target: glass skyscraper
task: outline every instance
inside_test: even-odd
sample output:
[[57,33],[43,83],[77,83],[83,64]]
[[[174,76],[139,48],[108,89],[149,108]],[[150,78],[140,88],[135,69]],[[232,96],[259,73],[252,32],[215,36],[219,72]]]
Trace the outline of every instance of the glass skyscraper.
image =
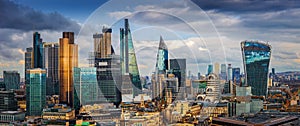
[[241,81],[240,76],[240,68],[232,68],[232,81],[236,83],[238,85],[239,85]]
[[98,87],[96,72],[96,68],[94,67],[89,67],[79,68],[75,67],[74,70],[74,92],[75,92],[74,97],[74,107],[78,109],[80,105],[92,105],[96,103],[97,103],[97,99],[98,91],[97,93]]
[[42,113],[42,111],[46,104],[46,70],[44,69],[36,68],[34,69],[28,69],[26,72],[27,75],[28,73],[29,81],[27,84],[26,82],[26,111],[28,116],[40,116]]
[[43,68],[43,45],[42,40],[39,33],[37,32],[36,31],[33,35],[33,64],[34,62],[33,68]]
[[226,64],[221,64],[221,68],[220,79],[225,80],[227,79],[227,73],[225,72],[227,72],[226,68]]
[[73,97],[74,99],[73,93],[74,95],[73,88],[73,68],[78,66],[78,45],[74,43],[74,33],[72,32],[63,32],[63,38],[60,38],[59,41],[59,47],[60,45],[59,52],[59,87],[60,94],[59,92],[60,97],[58,98],[60,98],[59,102],[63,104],[66,104],[72,107],[73,107]]
[[242,42],[241,43],[241,47],[243,59],[246,83],[246,85],[251,86],[252,88],[252,94],[254,95],[261,96],[265,96],[267,92],[268,77],[268,73],[269,65],[271,54],[271,46],[268,44],[260,42],[254,41],[244,41]]
[[47,80],[46,87],[47,89],[46,94],[49,95],[54,95],[54,94],[58,95],[59,93],[59,81],[58,74],[59,70],[58,66],[59,52],[59,44],[57,43],[52,43],[48,42],[50,43],[43,43],[44,50],[43,55],[43,69],[44,67],[47,71]]
[[103,27],[102,32],[101,34],[95,34],[93,35],[94,41],[94,53],[93,51],[94,56],[92,58],[91,66],[93,66],[97,68],[97,84],[98,82],[97,89],[98,93],[97,98],[97,102],[102,103],[107,103],[105,102],[114,103],[117,107],[121,101],[120,84],[120,61],[119,56],[115,55],[113,48],[111,44],[111,37],[112,29]]
[[213,65],[208,65],[207,75],[211,74],[212,72],[213,74]]
[[160,40],[159,45],[157,57],[156,68],[156,73],[159,74],[166,74],[166,70],[168,69],[168,49],[162,37],[163,36],[160,36]]
[[121,70],[122,76],[128,74],[129,74],[131,81],[133,89],[133,96],[136,96],[142,92],[142,87],[139,72],[136,57],[133,43],[130,29],[128,19],[125,19],[125,28],[121,28],[120,31],[120,54],[121,66]]

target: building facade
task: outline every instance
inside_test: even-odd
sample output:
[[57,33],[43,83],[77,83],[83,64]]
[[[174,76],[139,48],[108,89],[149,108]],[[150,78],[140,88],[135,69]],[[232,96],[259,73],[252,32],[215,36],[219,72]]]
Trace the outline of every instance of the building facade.
[[79,68],[75,67],[74,70],[74,92],[74,108],[79,109],[80,106],[83,105],[92,105],[96,103],[97,103],[98,87],[96,72],[96,68],[94,67],[89,67]]
[[17,111],[18,108],[17,101],[15,98],[15,96],[14,91],[0,91],[0,111]]
[[74,98],[73,93],[74,95],[73,88],[74,90],[73,81],[73,68],[78,66],[78,45],[74,43],[74,33],[72,32],[63,32],[63,38],[60,38],[59,41],[60,48],[59,49],[59,86],[60,94],[59,92],[60,98],[60,103],[70,105],[72,108],[73,106],[73,100]]
[[241,42],[241,48],[242,52],[243,60],[245,75],[245,84],[252,87],[252,94],[254,95],[261,96],[265,96],[267,93],[268,76],[269,66],[271,55],[271,46],[268,44],[260,42],[254,41],[245,41]]
[[[142,92],[142,87],[140,78],[139,71],[136,58],[133,42],[131,34],[131,29],[130,31],[128,19],[125,19],[125,28],[121,28],[120,31],[120,56],[121,70],[122,76],[127,74],[131,77],[130,78],[132,84],[133,92],[133,96],[136,96]],[[125,83],[127,83],[126,81]]]
[[33,68],[33,64],[34,66],[33,61],[33,48],[32,47],[28,47],[27,49],[26,47],[25,58],[25,67],[24,65],[25,70],[24,72],[25,78],[25,84],[26,82],[28,77],[26,75],[26,71],[29,69]]
[[3,71],[3,76],[4,82],[6,89],[6,90],[10,90],[19,89],[20,87],[20,74],[16,71]]
[[33,69],[29,69],[26,71],[26,75],[27,73],[29,78],[29,83],[26,84],[26,111],[28,116],[41,116],[43,108],[45,107],[46,103],[46,70],[44,69],[37,68]]
[[59,44],[57,43],[43,43],[43,52],[43,69],[44,67],[47,71],[47,79],[46,86],[47,90],[46,91],[46,95],[55,95],[59,94],[59,80],[58,76],[59,70],[58,63],[59,65]]
[[33,64],[34,62],[33,68],[43,68],[43,45],[41,37],[39,33],[38,32],[34,32],[36,33],[33,33]]

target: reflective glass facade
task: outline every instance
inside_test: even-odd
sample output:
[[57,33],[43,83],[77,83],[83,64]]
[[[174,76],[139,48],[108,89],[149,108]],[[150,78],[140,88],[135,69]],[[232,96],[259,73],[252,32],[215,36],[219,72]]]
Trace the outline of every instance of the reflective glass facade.
[[74,44],[74,33],[72,32],[63,32],[63,38],[60,38],[59,41],[59,47],[60,45],[59,52],[59,88],[60,94],[59,92],[60,97],[58,98],[60,98],[59,102],[63,104],[66,104],[72,107],[73,107],[73,97],[74,99],[73,93],[74,95],[73,88],[73,68],[78,66],[78,45],[76,44]]
[[97,103],[97,94],[98,86],[96,73],[96,69],[95,67],[91,67],[79,68],[75,67],[74,70],[74,92],[75,92],[74,97],[74,105],[75,109],[77,106],[79,109],[79,105],[92,105],[95,103]]
[[33,35],[33,58],[34,68],[43,68],[43,45],[42,40],[39,33],[37,32],[36,31]]
[[133,95],[136,96],[141,93],[142,89],[142,87],[139,72],[137,64],[137,62],[134,47],[132,39],[131,32],[129,26],[128,19],[125,19],[125,28],[121,28],[120,31],[120,53],[121,67],[121,71],[122,75],[125,75],[125,73],[129,73],[130,77],[133,87]]
[[207,74],[211,74],[213,71],[213,65],[208,65],[208,69]]
[[246,85],[248,85],[252,87],[252,94],[255,95],[261,96],[265,96],[267,92],[268,75],[268,71],[271,54],[271,46],[267,44],[259,42],[251,41],[242,41],[241,44],[242,53],[243,57],[244,69],[246,77]]
[[157,58],[156,69],[157,74],[165,74],[167,69],[168,69],[168,50],[166,44],[165,44],[163,39],[161,38],[163,37],[160,37],[160,41],[158,51]]
[[38,68],[34,69],[30,69],[26,71],[26,74],[28,74],[29,80],[28,84],[27,82],[26,85],[26,111],[28,116],[40,116],[42,113],[42,111],[46,104],[46,70]]

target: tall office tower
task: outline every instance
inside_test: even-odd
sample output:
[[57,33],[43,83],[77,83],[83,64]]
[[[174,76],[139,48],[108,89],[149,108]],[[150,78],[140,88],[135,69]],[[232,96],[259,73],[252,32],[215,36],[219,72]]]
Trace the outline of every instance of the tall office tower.
[[220,73],[220,64],[216,62],[214,65],[214,72],[218,77]]
[[[186,59],[170,59],[170,66],[169,73],[173,74],[178,78],[179,86],[179,91],[178,98],[185,98],[185,94],[186,78]],[[183,95],[180,95],[181,94]]]
[[36,68],[34,69],[29,69],[25,72],[27,73],[30,81],[26,85],[26,112],[28,116],[41,116],[43,108],[45,107],[46,103],[46,69]]
[[166,74],[166,70],[168,69],[168,49],[162,37],[163,36],[160,36],[160,40],[158,50],[157,56],[156,67],[156,73],[159,74]]
[[3,75],[4,83],[7,91],[8,90],[15,89],[19,89],[20,87],[20,74],[16,71],[3,71]]
[[74,70],[74,78],[73,76],[74,82],[74,108],[77,110],[79,110],[80,106],[83,105],[92,105],[96,103],[97,103],[98,87],[96,71],[96,69],[95,67],[91,67],[79,68],[75,67]]
[[232,80],[236,85],[240,85],[241,80],[240,75],[241,75],[240,72],[240,68],[232,68]]
[[94,63],[90,66],[93,66],[97,68],[97,75],[98,91],[97,102],[107,102],[114,103],[117,107],[121,101],[121,95],[120,88],[121,90],[120,79],[120,69],[119,56],[114,54],[114,52],[113,48],[111,44],[111,37],[112,29],[103,27],[102,32],[102,34],[95,34],[93,35],[94,41],[94,52],[94,57],[91,58],[94,60],[90,63]]
[[252,88],[252,94],[254,95],[261,96],[265,96],[267,92],[268,76],[270,57],[271,59],[271,46],[268,44],[260,42],[254,41],[244,41],[242,42],[241,43],[241,47],[243,59],[244,69],[245,73],[246,85],[251,86]]
[[[120,53],[121,71],[122,75],[129,76],[125,74],[129,74],[131,82],[133,86],[133,96],[136,96],[142,92],[142,86],[141,84],[139,72],[137,64],[135,52],[132,39],[131,32],[129,26],[128,19],[125,19],[125,28],[121,28],[120,31]],[[122,82],[124,81],[123,79]]]
[[212,73],[213,73],[213,65],[208,65],[208,69],[207,74],[208,75]]
[[227,78],[227,82],[228,81],[232,80],[232,69],[231,64],[228,64]]
[[25,71],[24,70],[25,74],[24,72],[25,78],[25,84],[26,82],[27,81],[28,81],[27,77],[28,78],[26,75],[26,71],[29,69],[33,68],[33,64],[34,66],[33,61],[33,48],[32,47],[28,47],[27,49],[26,47],[25,58],[25,67],[24,65]]
[[38,32],[34,32],[36,33],[33,33],[33,64],[34,62],[33,68],[43,68],[43,45],[42,40],[39,33]]
[[153,88],[152,92],[153,90],[152,98],[158,98],[158,97],[162,98],[163,96],[162,80],[166,77],[166,73],[168,68],[168,49],[162,37],[163,36],[160,36],[160,40],[158,49],[157,58],[156,64],[155,71],[153,78],[153,82],[155,82],[156,83],[152,83]]
[[221,95],[220,86],[220,81],[217,75],[213,73],[211,74],[209,74],[207,78],[207,82],[206,93],[205,101],[210,102],[218,102],[220,99],[220,93]]
[[47,77],[46,86],[47,90],[46,91],[46,95],[54,95],[54,94],[58,95],[59,93],[59,80],[58,76],[59,70],[59,44],[57,43],[43,43],[44,48],[43,57],[43,69],[44,67],[47,71]]
[[94,48],[95,58],[103,58],[107,57],[112,54],[111,40],[111,36],[112,30],[111,28],[107,28],[103,27],[102,32],[102,34],[99,34],[97,33],[93,35],[94,41]]
[[60,94],[59,92],[60,98],[60,103],[70,105],[72,108],[73,106],[73,97],[74,99],[73,93],[74,95],[73,88],[74,90],[73,81],[73,69],[78,66],[78,45],[74,43],[74,33],[72,32],[63,32],[63,38],[60,38],[59,41],[60,48],[59,49],[59,80]]
[[226,64],[221,64],[221,68],[220,79],[225,80],[227,79],[227,75]]

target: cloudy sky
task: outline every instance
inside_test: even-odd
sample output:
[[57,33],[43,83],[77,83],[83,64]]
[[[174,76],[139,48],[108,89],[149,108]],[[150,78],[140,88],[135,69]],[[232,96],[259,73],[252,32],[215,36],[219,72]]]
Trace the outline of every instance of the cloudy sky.
[[87,1],[57,0],[0,0],[0,48],[0,77],[3,70],[16,70],[20,72],[23,77],[24,69],[24,52],[26,47],[32,46],[32,33],[36,31],[40,32],[44,42],[58,42],[63,31],[74,31],[76,34],[76,41],[79,45],[80,66],[87,66],[88,52],[92,51],[92,47],[93,43],[92,34],[97,32],[100,33],[103,26],[112,27],[113,31],[113,46],[118,53],[119,45],[119,28],[124,27],[123,19],[128,17],[133,37],[135,49],[137,55],[140,72],[144,75],[148,75],[153,72],[160,35],[163,37],[169,49],[169,58],[186,58],[188,67],[195,75],[197,72],[206,73],[208,64],[219,63],[230,63],[235,67],[242,67],[242,60],[241,55],[240,42],[246,40],[257,40],[267,42],[272,46],[272,50],[271,67],[276,68],[276,72],[300,70],[300,45],[299,41],[300,33],[300,2],[296,1],[247,1],[231,0],[223,1],[195,0],[191,1],[155,0],[144,1],[130,0],[123,1],[119,0],[104,1],[94,0]]

